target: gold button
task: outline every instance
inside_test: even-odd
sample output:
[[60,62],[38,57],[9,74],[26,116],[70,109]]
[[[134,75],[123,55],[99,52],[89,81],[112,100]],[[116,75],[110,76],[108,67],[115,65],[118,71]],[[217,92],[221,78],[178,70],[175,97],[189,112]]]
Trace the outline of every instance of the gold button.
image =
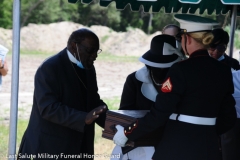
[[131,127],[129,127],[129,130],[131,130]]
[[134,126],[136,126],[136,123],[134,123]]
[[126,129],[125,132],[126,134]]

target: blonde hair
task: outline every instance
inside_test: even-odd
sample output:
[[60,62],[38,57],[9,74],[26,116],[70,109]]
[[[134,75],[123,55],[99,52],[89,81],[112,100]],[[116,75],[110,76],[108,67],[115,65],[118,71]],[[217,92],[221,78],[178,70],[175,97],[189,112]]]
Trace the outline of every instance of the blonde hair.
[[209,49],[209,46],[214,38],[214,35],[210,32],[196,32],[192,33],[188,33],[194,40],[203,45],[203,47],[207,49],[208,47]]

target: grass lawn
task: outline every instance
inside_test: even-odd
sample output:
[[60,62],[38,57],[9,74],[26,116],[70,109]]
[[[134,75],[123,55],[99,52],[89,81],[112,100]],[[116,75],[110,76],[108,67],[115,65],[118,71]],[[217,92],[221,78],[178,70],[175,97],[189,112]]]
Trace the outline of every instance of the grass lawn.
[[[134,56],[119,56],[111,54],[104,52],[103,52],[98,55],[97,61],[114,62],[138,62],[138,58],[140,57]],[[36,51],[24,50],[20,50],[20,53],[21,57],[27,56],[40,57],[44,58],[44,59],[53,55],[57,53],[53,52]],[[11,51],[7,54],[12,56],[12,52]]]
[[[8,152],[8,148],[9,132],[9,124],[0,120],[0,160],[4,160],[8,159],[6,157]],[[17,134],[17,150],[18,152],[18,148],[20,144],[22,136],[27,126],[28,122],[28,120],[23,120],[19,119],[18,121]]]
[[[103,129],[97,125],[95,127],[95,154],[97,154],[100,156],[94,159],[97,160],[104,160],[109,159],[104,156],[109,155],[110,155],[113,148],[115,146],[112,141],[102,138],[102,131]],[[8,159],[6,157],[8,152],[8,148],[9,128],[9,124],[0,119],[0,160],[4,160]],[[17,132],[17,146],[16,153],[18,150],[18,148],[20,144],[23,133],[24,133],[28,123],[28,120],[19,119],[18,121]],[[119,105],[120,99],[119,97],[112,97],[114,98],[107,99],[103,99],[108,106],[110,110],[114,110],[118,109]]]

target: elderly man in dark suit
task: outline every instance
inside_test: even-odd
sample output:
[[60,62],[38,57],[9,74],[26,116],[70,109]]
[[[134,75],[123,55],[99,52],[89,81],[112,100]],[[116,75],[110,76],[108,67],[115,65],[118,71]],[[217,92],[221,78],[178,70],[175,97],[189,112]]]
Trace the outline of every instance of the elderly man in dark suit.
[[69,38],[66,48],[61,51],[57,54],[47,59],[43,63],[38,69],[35,76],[35,87],[33,101],[33,105],[29,123],[22,140],[19,151],[18,156],[19,159],[30,159],[31,154],[33,159],[47,159],[51,158],[58,159],[94,159],[94,125],[96,121],[100,126],[104,127],[105,115],[107,108],[105,103],[100,98],[98,91],[95,69],[93,64],[97,57],[97,54],[101,51],[99,48],[99,39],[93,32],[87,29],[80,29],[73,32]]

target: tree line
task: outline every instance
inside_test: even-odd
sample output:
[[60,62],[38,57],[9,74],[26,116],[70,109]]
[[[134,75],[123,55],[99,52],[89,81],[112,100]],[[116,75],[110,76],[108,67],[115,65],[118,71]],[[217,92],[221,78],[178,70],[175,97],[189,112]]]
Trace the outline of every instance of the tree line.
[[[116,10],[115,3],[111,3],[108,7],[102,7],[98,4],[100,0],[94,0],[90,5],[79,3],[75,4],[71,4],[66,0],[21,0],[21,26],[25,26],[30,23],[41,24],[47,24],[57,22],[66,21],[70,21],[81,24],[85,26],[98,25],[106,26],[118,32],[122,31],[126,31],[130,28],[137,28],[142,29],[145,33],[149,34],[153,33],[157,31],[161,31],[163,27],[167,24],[177,24],[173,17],[174,14],[168,14],[164,13],[164,7],[157,13],[144,13],[141,7],[138,12],[132,12],[130,6],[128,6],[123,10]],[[0,0],[0,27],[8,29],[12,28],[12,13],[13,0]],[[224,27],[230,24],[230,14],[222,15],[215,15],[217,14],[208,15],[205,12],[202,16],[211,18],[217,20]],[[240,23],[238,19],[237,24],[237,29]]]

